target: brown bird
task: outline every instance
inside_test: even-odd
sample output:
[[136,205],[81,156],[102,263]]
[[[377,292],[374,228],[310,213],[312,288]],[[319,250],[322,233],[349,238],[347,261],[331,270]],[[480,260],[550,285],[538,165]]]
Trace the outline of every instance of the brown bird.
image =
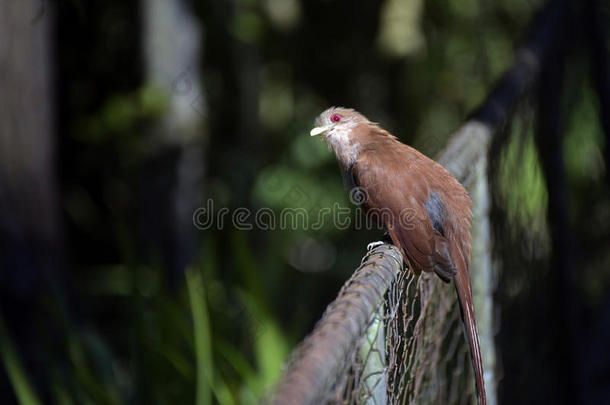
[[391,134],[352,109],[332,107],[323,112],[315,121],[315,128],[311,130],[311,136],[322,135],[328,144],[334,151],[347,181],[351,187],[356,187],[363,198],[361,206],[370,219],[375,219],[385,227],[393,243],[402,253],[408,267],[417,273],[434,271],[445,283],[454,279],[466,333],[470,346],[479,403],[486,404],[482,359],[472,296],[469,269],[471,246],[471,201],[464,187],[443,167],[413,148],[400,142]]

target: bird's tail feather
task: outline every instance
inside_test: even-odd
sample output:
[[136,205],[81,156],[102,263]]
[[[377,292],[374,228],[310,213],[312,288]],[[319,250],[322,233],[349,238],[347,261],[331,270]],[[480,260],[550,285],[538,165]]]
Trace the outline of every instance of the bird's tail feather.
[[455,284],[462,317],[463,323],[470,347],[470,353],[475,375],[476,386],[479,405],[486,405],[486,394],[484,380],[484,376],[480,344],[476,322],[473,303],[469,272],[466,268],[465,271],[458,271],[455,278]]

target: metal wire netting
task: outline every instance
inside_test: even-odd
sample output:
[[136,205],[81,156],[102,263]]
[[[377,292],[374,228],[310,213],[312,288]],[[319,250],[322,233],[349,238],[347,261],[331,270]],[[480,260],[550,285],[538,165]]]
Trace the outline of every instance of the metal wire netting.
[[[407,269],[402,269],[393,257],[394,268],[388,269],[388,255],[378,248],[369,254],[340,292],[338,298],[329,307],[312,334],[294,352],[281,381],[272,398],[273,403],[379,404],[463,404],[476,402],[468,345],[465,339],[454,289],[451,284],[445,284],[432,274],[415,275]],[[379,292],[379,304],[371,306],[371,295],[362,291],[361,279],[371,276],[371,272],[378,272],[382,278],[390,274],[385,290]],[[363,327],[358,328],[357,322],[342,318],[342,312],[351,314],[355,306],[361,309],[370,308],[363,323]],[[356,330],[355,334],[345,342],[345,350],[341,350],[343,336],[350,336]],[[385,245],[386,250],[396,250]]]
[[[463,334],[459,310],[453,289],[430,274],[415,275],[409,271],[402,271],[387,293],[385,303],[373,313],[359,344],[360,348],[352,352],[337,379],[327,387],[327,392],[321,395],[324,403],[358,404],[362,403],[373,404],[391,403],[396,404],[455,404],[476,402],[469,355],[469,350]],[[430,299],[439,294],[443,299]]]
[[387,308],[384,312],[386,324],[385,350],[388,354],[387,370],[388,380],[388,398],[390,403],[456,404],[476,402],[476,398],[468,345],[464,336],[459,307],[453,286],[442,282],[432,274],[415,275],[409,271],[400,272],[397,282],[392,285],[387,294]]

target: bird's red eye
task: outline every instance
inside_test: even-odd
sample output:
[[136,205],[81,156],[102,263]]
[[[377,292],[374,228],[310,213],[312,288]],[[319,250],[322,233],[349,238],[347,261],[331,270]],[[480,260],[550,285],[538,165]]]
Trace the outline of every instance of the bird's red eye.
[[331,114],[330,121],[333,122],[340,122],[342,117],[338,114],[333,114],[332,116]]

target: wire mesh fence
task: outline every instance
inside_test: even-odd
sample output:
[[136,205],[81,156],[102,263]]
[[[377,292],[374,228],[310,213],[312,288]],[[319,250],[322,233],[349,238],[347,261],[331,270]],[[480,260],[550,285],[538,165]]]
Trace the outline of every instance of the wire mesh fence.
[[386,326],[386,348],[388,355],[388,381],[389,403],[455,404],[472,402],[476,399],[468,345],[463,334],[459,308],[452,286],[444,283],[432,274],[415,275],[411,272],[405,271],[400,274],[396,283],[392,285],[387,295]]
[[[314,331],[293,354],[283,379],[272,396],[273,403],[382,404],[424,403],[428,404],[471,403],[476,400],[468,346],[463,335],[458,305],[452,287],[431,274],[416,275],[407,269],[401,270],[396,261],[400,254],[391,246],[385,245],[372,250],[341,291],[337,299],[327,310]],[[362,277],[370,277],[370,271],[387,273],[380,276],[379,301],[366,312],[361,327],[348,319],[328,319],[351,306],[366,306],[370,301],[362,291]],[[312,370],[306,366],[313,360],[321,370],[312,380]],[[346,350],[340,353],[338,340],[344,340]],[[351,324],[358,332],[352,335],[353,329],[345,330],[345,324]],[[327,335],[326,328],[342,338]],[[331,351],[336,355],[332,358],[327,356],[324,351]],[[394,268],[388,269],[388,262],[394,261]]]

